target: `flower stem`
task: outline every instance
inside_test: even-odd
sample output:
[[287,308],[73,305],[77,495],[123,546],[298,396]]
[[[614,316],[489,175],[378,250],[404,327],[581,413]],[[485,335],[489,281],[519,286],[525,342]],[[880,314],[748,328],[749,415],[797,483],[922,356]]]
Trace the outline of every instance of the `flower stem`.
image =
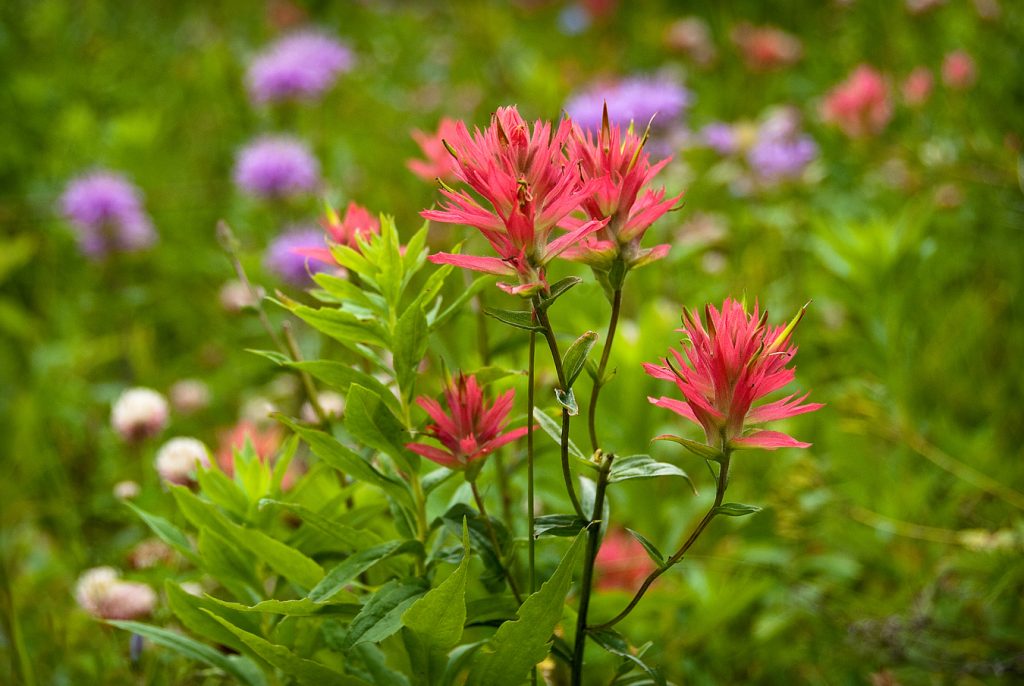
[[[562,406],[562,420],[560,436],[561,460],[563,478],[567,492],[575,512],[582,519],[587,519],[576,494],[569,463],[569,433],[571,416],[567,407]],[[560,389],[568,393],[566,378],[558,345],[552,326],[546,312],[537,299],[534,303],[534,314],[542,329],[550,351]]]
[[582,575],[580,603],[578,611],[574,649],[572,658],[571,681],[572,686],[581,686],[587,630],[587,619],[593,583],[593,577],[596,558],[600,544],[600,536],[605,496],[610,470],[614,455],[609,454],[602,457],[595,494],[594,507],[588,526],[588,542]]
[[622,289],[618,288],[614,291],[609,325],[591,396],[588,411],[588,425],[592,449],[596,451],[599,447],[599,443],[596,428],[596,413],[599,394],[605,382],[604,376],[613,344],[621,309]]
[[509,584],[510,588],[518,603],[522,604],[523,600],[518,588],[517,584],[503,556],[502,550],[494,526],[487,513],[482,496],[479,491],[476,481],[470,481],[470,486],[480,514],[484,521],[490,537],[495,553],[498,558]]
[[658,577],[679,562],[690,548],[694,544],[717,513],[717,509],[722,503],[728,482],[728,475],[730,455],[727,451],[721,461],[714,503],[690,535],[678,550],[667,560],[665,564],[654,571],[647,577],[628,604],[620,613],[610,620],[601,624],[591,626],[589,630],[597,630],[610,628],[628,616],[643,597],[648,589]]
[[533,594],[536,590],[535,560],[536,556],[535,521],[534,429],[535,379],[535,364],[536,332],[530,331],[528,371],[527,459],[527,474],[528,482],[527,486],[528,530],[528,570],[529,592]]

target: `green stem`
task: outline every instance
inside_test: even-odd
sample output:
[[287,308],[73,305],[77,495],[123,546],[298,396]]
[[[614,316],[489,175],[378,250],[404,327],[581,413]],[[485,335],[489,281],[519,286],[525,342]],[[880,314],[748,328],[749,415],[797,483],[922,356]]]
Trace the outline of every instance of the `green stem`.
[[534,445],[535,363],[536,333],[531,330],[530,335],[528,369],[527,464],[527,471],[528,483],[527,487],[528,529],[528,569],[529,591],[532,595],[536,590],[535,560],[536,555],[535,520],[535,476]]
[[722,503],[728,482],[728,475],[730,456],[728,450],[721,461],[714,503],[681,547],[667,560],[665,564],[654,571],[647,577],[628,604],[620,613],[610,620],[598,625],[591,626],[589,630],[597,630],[610,628],[628,616],[643,597],[646,592],[656,579],[680,561],[685,554],[696,541],[717,513],[717,509]]
[[[569,433],[571,416],[568,409],[562,405],[562,420],[560,436],[561,460],[563,478],[567,492],[575,512],[581,519],[587,519],[576,494],[569,463]],[[564,372],[561,356],[553,329],[545,310],[539,306],[539,299],[535,299],[534,304],[534,313],[538,322],[541,326],[550,351],[560,389],[566,393],[570,393]]]
[[480,514],[484,521],[490,537],[495,553],[498,558],[513,594],[520,605],[522,604],[523,600],[514,577],[505,561],[496,531],[486,509],[482,496],[479,491],[476,481],[470,481],[470,486]]
[[581,594],[577,620],[574,649],[572,658],[571,681],[572,686],[580,686],[582,679],[587,630],[587,618],[592,590],[594,569],[600,542],[601,521],[610,470],[614,455],[610,454],[602,457],[595,494],[594,507],[588,526],[588,541],[581,585]]
[[599,394],[605,382],[604,377],[605,372],[613,344],[621,309],[622,289],[618,288],[614,291],[610,319],[606,339],[598,367],[588,410],[588,426],[592,448],[595,452],[600,448],[596,429],[596,413]]
[[[419,474],[413,473],[410,477],[411,485],[413,489],[414,500],[416,507],[417,538],[425,547],[429,533],[426,510],[426,498],[422,486]],[[416,563],[417,575],[423,577],[426,572],[425,561],[422,557],[416,556]]]

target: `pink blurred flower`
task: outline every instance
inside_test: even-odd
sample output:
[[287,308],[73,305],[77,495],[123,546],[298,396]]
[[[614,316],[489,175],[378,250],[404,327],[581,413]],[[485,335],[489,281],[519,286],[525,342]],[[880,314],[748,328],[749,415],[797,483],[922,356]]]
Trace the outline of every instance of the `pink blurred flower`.
[[478,383],[474,376],[460,374],[456,379],[450,380],[444,394],[448,415],[438,401],[424,396],[417,399],[417,403],[424,409],[434,422],[426,426],[424,433],[440,442],[444,448],[422,443],[410,443],[405,446],[420,455],[450,469],[464,469],[474,462],[482,459],[498,448],[527,434],[526,426],[503,434],[514,400],[514,390],[507,391],[492,404],[488,404]]
[[664,43],[670,50],[684,54],[700,66],[708,66],[714,62],[718,54],[707,23],[702,19],[695,16],[677,20],[671,23],[665,31],[663,39]]
[[217,454],[217,462],[224,472],[232,476],[234,472],[234,451],[243,449],[247,440],[251,443],[255,452],[262,461],[270,460],[281,444],[282,438],[282,433],[279,425],[269,425],[263,426],[248,420],[242,420],[229,429],[221,432]]
[[614,527],[607,532],[596,557],[597,587],[602,590],[619,589],[629,591],[635,590],[654,569],[654,564],[641,544],[627,532]]
[[933,77],[930,71],[926,67],[920,66],[912,70],[902,85],[902,89],[903,98],[906,104],[913,107],[919,106],[925,103],[930,96],[933,86]]
[[98,567],[85,571],[78,580],[75,591],[76,599],[81,608],[96,618],[107,620],[132,620],[141,618],[152,613],[157,601],[156,593],[146,584],[121,580],[118,571],[110,567]]
[[977,76],[975,63],[972,57],[964,51],[958,50],[945,55],[941,69],[943,83],[948,87],[955,90],[965,90],[974,84]]
[[767,71],[789,66],[799,61],[802,55],[802,44],[796,37],[775,27],[768,26],[758,27],[743,23],[734,28],[732,32],[732,40],[740,50],[748,68],[754,71]]
[[[350,202],[346,209],[344,217],[340,218],[332,208],[328,208],[326,218],[321,222],[330,240],[335,243],[346,246],[358,251],[360,239],[364,241],[368,240],[372,235],[380,233],[380,221],[365,208],[354,202]],[[328,247],[320,247],[308,246],[294,249],[295,253],[302,256],[312,258],[328,264],[335,264],[336,260]]]
[[823,106],[822,114],[825,121],[836,125],[848,136],[858,138],[880,133],[888,123],[892,115],[892,107],[888,86],[881,74],[868,65],[864,64],[857,67],[847,79],[836,86],[827,94]]
[[708,444],[721,449],[798,447],[803,448],[810,446],[780,432],[758,429],[745,433],[753,426],[817,410],[823,405],[815,403],[802,404],[809,394],[799,395],[795,393],[775,402],[753,407],[755,401],[785,386],[793,380],[796,370],[786,367],[798,350],[790,344],[792,331],[803,316],[803,310],[786,326],[771,327],[766,324],[768,312],[760,312],[756,303],[752,314],[748,314],[743,305],[732,299],[726,299],[720,312],[710,305],[705,307],[706,327],[696,311],[683,310],[683,331],[689,344],[685,351],[671,350],[674,361],[663,357],[663,365],[644,364],[645,372],[656,378],[674,382],[684,396],[683,402],[669,397],[649,398],[652,403],[670,410],[703,427]]
[[552,131],[552,123],[537,121],[531,129],[514,107],[503,107],[494,113],[489,128],[470,134],[463,122],[458,122],[451,140],[446,140],[456,161],[456,177],[485,199],[486,207],[467,192],[444,186],[442,192],[449,202],[439,210],[424,210],[421,216],[438,222],[464,224],[479,229],[499,256],[489,257],[438,253],[430,256],[431,261],[518,279],[516,284],[500,283],[499,287],[509,293],[527,296],[547,288],[545,269],[548,263],[582,238],[600,228],[600,222],[587,222],[553,240],[548,241],[556,225],[575,209],[591,189],[573,173],[563,150],[572,128],[571,122],[564,120]]
[[439,179],[448,183],[454,182],[456,177],[456,161],[445,146],[445,140],[453,140],[456,134],[456,121],[446,117],[441,119],[436,133],[430,134],[416,129],[411,134],[422,150],[425,160],[411,159],[406,162],[407,167],[415,174],[426,181],[432,181]]
[[600,222],[604,225],[596,232],[582,238],[563,253],[567,259],[579,260],[599,269],[608,270],[616,258],[621,256],[628,267],[638,266],[666,256],[670,245],[661,245],[645,250],[640,248],[640,242],[648,228],[682,198],[682,194],[665,199],[665,188],[653,190],[646,187],[671,158],[652,164],[644,146],[648,136],[638,136],[630,130],[621,131],[619,125],[611,125],[605,108],[601,130],[596,135],[577,126],[573,126],[573,135],[569,142],[569,156],[585,182],[589,182],[590,192],[580,203],[586,218],[566,217],[561,226],[576,230],[587,222]]
[[155,436],[163,431],[169,421],[169,409],[167,401],[160,393],[148,388],[136,387],[124,391],[112,405],[111,423],[116,432],[126,441],[134,443]]

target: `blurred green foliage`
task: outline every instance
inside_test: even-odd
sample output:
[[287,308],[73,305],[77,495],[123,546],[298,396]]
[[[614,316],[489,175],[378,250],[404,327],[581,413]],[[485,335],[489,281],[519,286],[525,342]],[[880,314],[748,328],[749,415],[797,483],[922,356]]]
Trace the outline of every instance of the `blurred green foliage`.
[[[630,276],[601,427],[615,450],[644,453],[649,436],[678,430],[674,416],[647,405],[646,396],[664,392],[638,369],[675,344],[679,309],[736,294],[760,299],[780,322],[809,299],[814,303],[800,330],[799,379],[827,409],[791,422],[812,449],[739,457],[734,466],[734,498],[766,508],[757,517],[718,521],[681,566],[661,579],[648,600],[621,628],[635,641],[656,640],[647,658],[678,683],[1017,683],[1024,674],[1023,460],[1024,210],[1019,174],[1024,84],[1020,77],[1024,6],[1008,1],[988,20],[969,2],[951,2],[918,14],[896,1],[734,3],[699,8],[720,53],[714,66],[698,68],[664,46],[664,27],[688,13],[670,2],[622,3],[577,36],[559,29],[564,3],[301,2],[300,14],[351,42],[360,62],[319,104],[254,109],[242,81],[247,59],[276,34],[283,3],[118,3],[14,0],[0,7],[0,414],[5,478],[0,486],[0,648],[13,683],[216,683],[202,668],[153,647],[136,668],[128,661],[127,634],[96,623],[74,605],[73,584],[81,569],[100,564],[120,565],[146,531],[110,491],[123,478],[142,482],[141,508],[168,513],[147,453],[130,454],[108,428],[109,404],[126,385],[164,389],[185,376],[206,380],[215,400],[199,417],[175,418],[171,433],[196,435],[213,445],[247,398],[271,392],[275,367],[243,349],[269,347],[255,317],[225,314],[216,292],[232,275],[213,233],[217,219],[227,218],[243,242],[243,263],[266,287],[280,287],[261,267],[261,250],[286,220],[316,219],[319,200],[272,206],[243,198],[230,184],[234,152],[258,132],[291,130],[311,142],[322,164],[331,203],[351,200],[393,215],[406,239],[437,195],[403,166],[418,152],[408,132],[433,129],[442,114],[481,124],[496,106],[516,102],[527,117],[557,117],[568,95],[594,78],[667,69],[682,75],[697,99],[689,115],[695,129],[713,120],[755,118],[769,105],[796,104],[821,148],[817,182],[738,197],[721,181],[707,151],[682,148],[662,178],[672,193],[685,188],[685,207],[654,227],[656,242],[678,242],[668,260]],[[890,126],[876,138],[852,142],[819,122],[816,101],[857,64],[869,61],[896,82],[920,63],[936,72],[944,54],[967,50],[978,64],[978,82],[966,93],[940,86],[922,110],[898,109]],[[95,165],[126,171],[143,190],[161,241],[149,252],[97,262],[80,257],[57,203],[66,180]],[[678,446],[656,445],[650,452],[698,477],[698,499],[674,478],[622,484],[611,496],[612,516],[670,550],[705,508],[714,485]],[[744,67],[728,34],[740,21],[780,26],[803,41],[804,59],[787,70],[755,75]],[[563,298],[557,324],[568,340],[608,317],[600,288],[590,280]],[[473,358],[477,322],[465,315],[443,330],[432,360]],[[727,231],[710,242],[686,241],[679,227],[699,213],[714,216]],[[522,366],[522,348],[492,321],[490,334],[500,362]],[[560,475],[553,469],[539,473],[541,498],[559,503]],[[626,597],[596,598],[591,615],[610,616]],[[332,353],[305,329],[301,340],[309,355]],[[595,676],[615,668],[612,659],[591,648]],[[437,249],[464,238],[445,229],[431,235]],[[146,570],[139,577],[158,584],[168,570]]]

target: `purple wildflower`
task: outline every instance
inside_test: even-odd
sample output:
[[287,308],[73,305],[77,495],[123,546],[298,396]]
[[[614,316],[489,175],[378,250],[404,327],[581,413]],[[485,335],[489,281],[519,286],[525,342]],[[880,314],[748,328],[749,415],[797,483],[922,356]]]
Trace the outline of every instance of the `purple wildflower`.
[[249,66],[246,76],[247,89],[253,102],[262,103],[301,99],[308,100],[316,98],[333,86],[339,74],[350,71],[354,63],[354,55],[348,46],[329,36],[315,31],[302,31],[281,38],[255,57]]
[[269,136],[256,139],[239,152],[234,171],[235,184],[249,194],[261,197],[281,197],[313,192],[319,183],[319,164],[307,146],[299,140],[284,136]]
[[100,257],[112,251],[133,251],[146,248],[156,241],[157,236],[150,218],[143,208],[141,191],[122,175],[104,170],[99,170],[76,178],[69,183],[61,198],[62,213],[77,228],[79,246],[83,253],[91,257]]
[[603,107],[607,101],[610,123],[625,128],[632,122],[642,128],[656,115],[654,126],[663,128],[681,116],[691,103],[691,93],[675,80],[664,76],[632,76],[617,82],[597,84],[571,98],[565,108],[569,116],[584,129],[596,131],[601,127]]
[[772,182],[797,178],[802,174],[807,165],[815,159],[818,151],[815,142],[808,135],[784,138],[760,137],[747,153],[747,160],[754,173],[763,181]]
[[322,228],[306,225],[300,225],[289,228],[272,241],[266,251],[264,262],[267,269],[294,286],[306,286],[312,283],[311,274],[330,268],[318,260],[301,255],[296,251],[305,248],[324,248],[326,244]]
[[739,141],[735,130],[733,126],[729,124],[721,122],[714,122],[704,127],[701,131],[701,138],[704,143],[719,154],[723,156],[733,154],[739,148]]

